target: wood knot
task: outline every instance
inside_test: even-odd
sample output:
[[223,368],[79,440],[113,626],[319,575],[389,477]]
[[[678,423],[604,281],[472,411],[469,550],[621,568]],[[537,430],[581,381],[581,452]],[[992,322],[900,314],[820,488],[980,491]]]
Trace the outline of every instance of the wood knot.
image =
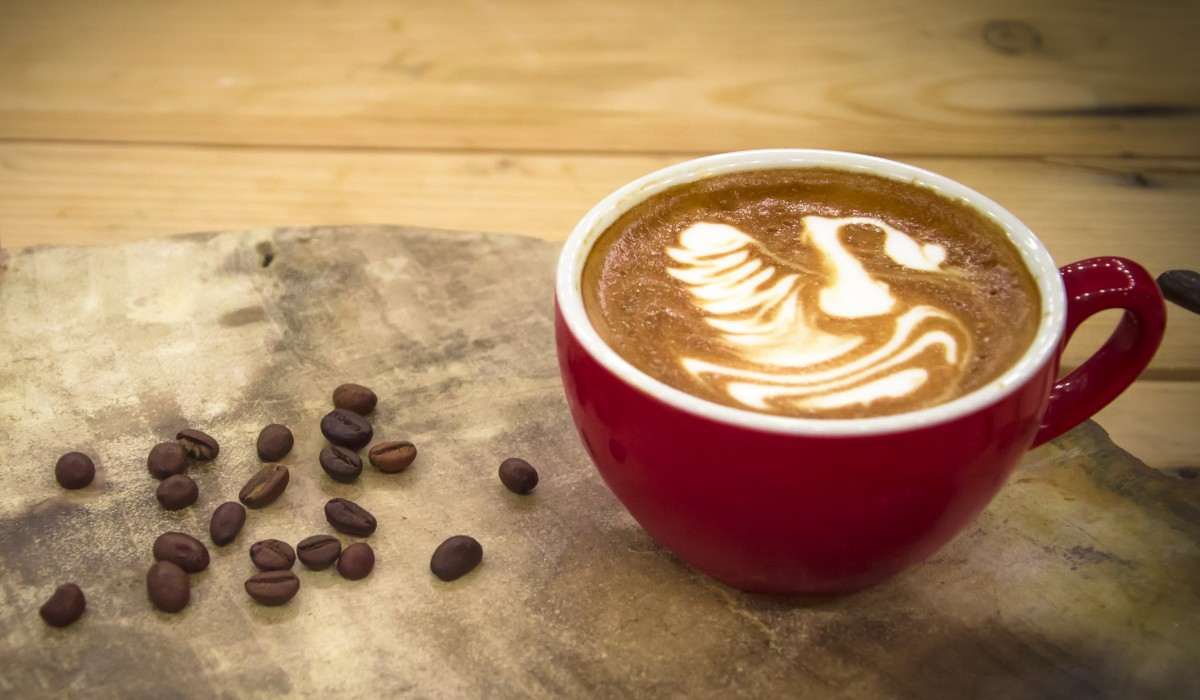
[[994,20],[986,24],[983,28],[982,35],[986,44],[995,50],[1007,54],[1019,54],[1032,52],[1038,50],[1042,43],[1042,35],[1032,24],[1018,20]]

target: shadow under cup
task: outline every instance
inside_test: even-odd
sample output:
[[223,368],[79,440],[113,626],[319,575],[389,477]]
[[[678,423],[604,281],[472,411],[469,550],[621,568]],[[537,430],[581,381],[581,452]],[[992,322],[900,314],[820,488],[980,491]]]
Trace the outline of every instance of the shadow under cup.
[[[733,587],[752,592],[811,595],[847,592],[875,584],[926,558],[956,535],[990,502],[1029,447],[1057,436],[1092,415],[1128,386],[1148,363],[1161,340],[1165,318],[1162,297],[1148,272],[1122,258],[1096,258],[1059,269],[1030,229],[990,199],[954,181],[908,165],[857,154],[794,149],[726,153],[674,165],[630,183],[603,200],[584,217],[566,242],[557,270],[555,316],[557,350],[566,398],[584,445],[608,486],[647,532],[694,567]],[[928,408],[896,415],[856,419],[805,419],[762,414],[704,401],[658,381],[636,369],[606,345],[589,322],[580,291],[582,268],[595,241],[619,216],[645,198],[670,187],[726,172],[818,166],[870,173],[932,188],[949,198],[962,200],[1004,228],[1036,281],[1042,302],[1041,322],[1033,342],[1023,356],[997,379],[962,397]],[[1060,353],[1071,333],[1086,317],[1110,307],[1127,310],[1111,340],[1076,371],[1056,382]]]

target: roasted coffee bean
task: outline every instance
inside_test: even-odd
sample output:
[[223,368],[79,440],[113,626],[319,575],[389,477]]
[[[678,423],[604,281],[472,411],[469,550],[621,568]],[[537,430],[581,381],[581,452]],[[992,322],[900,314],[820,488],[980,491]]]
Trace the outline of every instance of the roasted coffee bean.
[[344,483],[349,483],[357,479],[362,470],[362,463],[360,457],[353,451],[344,447],[331,445],[324,448],[319,455],[319,461],[322,468],[332,479]]
[[159,536],[153,544],[153,558],[158,561],[170,561],[181,567],[185,572],[194,573],[201,571],[208,567],[210,560],[209,552],[202,542],[188,534],[180,532],[166,532]]
[[329,535],[315,535],[304,539],[298,544],[296,551],[298,559],[308,568],[314,570],[323,570],[328,568],[338,559],[342,549],[340,542],[337,538]]
[[410,466],[417,456],[417,449],[411,442],[403,441],[389,441],[376,444],[370,448],[368,455],[370,463],[379,470],[388,473],[395,473],[402,472]]
[[203,461],[209,461],[215,459],[219,453],[219,445],[215,439],[203,432],[191,429],[185,429],[176,434],[176,438],[178,443],[191,458]]
[[349,580],[358,580],[366,577],[372,571],[375,561],[375,556],[372,548],[366,543],[360,542],[348,545],[341,553],[337,563],[337,570],[343,577]]
[[530,493],[538,485],[539,477],[537,470],[525,460],[516,457],[505,459],[501,464],[499,470],[499,477],[502,483],[512,492],[523,495]]
[[149,471],[154,478],[161,480],[177,474],[182,474],[186,471],[188,464],[187,454],[178,442],[163,442],[156,445],[151,449],[147,462]]
[[86,608],[86,599],[81,589],[76,583],[66,583],[57,587],[53,594],[39,609],[39,614],[47,624],[59,628],[69,626],[82,616]]
[[255,508],[261,508],[275,501],[285,490],[289,482],[290,475],[287,467],[277,464],[268,464],[263,467],[250,478],[239,494],[239,500],[248,507]]
[[255,601],[262,605],[273,606],[281,605],[291,600],[296,594],[300,587],[300,580],[293,572],[284,570],[278,571],[266,571],[256,574],[248,579],[244,585],[246,591]]
[[356,503],[342,498],[333,498],[325,505],[324,510],[327,521],[338,531],[354,536],[363,537],[369,536],[375,531],[377,524],[376,518]]
[[330,443],[349,448],[356,451],[361,449],[371,441],[373,434],[373,430],[369,422],[359,414],[345,409],[336,409],[321,419],[320,427],[323,434]]
[[291,569],[296,559],[296,554],[290,544],[276,539],[268,539],[253,543],[249,552],[252,563],[259,569],[265,571],[287,570]]
[[212,515],[210,523],[210,536],[214,544],[221,546],[232,542],[238,535],[246,520],[246,509],[238,502],[225,502],[216,508]]
[[371,389],[357,384],[348,383],[338,386],[333,393],[333,403],[336,408],[349,410],[364,416],[370,414],[377,405],[377,396]]
[[190,597],[190,583],[187,573],[175,563],[166,560],[156,562],[150,569],[146,578],[147,590],[151,601],[157,609],[170,613],[176,613],[188,604]]
[[55,467],[55,476],[58,483],[65,488],[71,490],[83,488],[91,483],[95,475],[95,467],[91,458],[80,452],[70,452],[61,456],[57,461]]
[[270,424],[263,428],[258,437],[256,447],[260,460],[267,462],[275,462],[287,455],[291,450],[294,444],[294,437],[291,431],[285,426],[278,424]]
[[1165,298],[1178,305],[1200,315],[1200,273],[1192,270],[1177,269],[1161,273],[1156,280]]
[[431,571],[443,581],[452,581],[466,574],[476,567],[482,561],[483,551],[480,543],[471,537],[464,535],[456,535],[445,540],[433,553],[430,564]]
[[198,486],[189,476],[182,474],[176,474],[161,481],[156,492],[156,496],[162,507],[167,510],[178,510],[194,504],[198,498]]

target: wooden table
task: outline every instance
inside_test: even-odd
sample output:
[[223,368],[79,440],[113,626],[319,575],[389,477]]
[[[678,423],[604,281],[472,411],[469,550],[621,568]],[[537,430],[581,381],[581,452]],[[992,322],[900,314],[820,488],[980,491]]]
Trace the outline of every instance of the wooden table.
[[[769,2],[558,2],[457,0],[429,3],[327,0],[170,2],[118,0],[6,0],[0,7],[0,246],[111,244],[184,232],[285,225],[386,223],[519,233],[560,241],[592,203],[624,182],[657,167],[696,155],[754,147],[795,146],[852,150],[896,158],[937,170],[989,194],[1028,222],[1060,262],[1114,253],[1139,260],[1155,274],[1174,268],[1200,268],[1200,81],[1200,4],[1123,1],[1104,3],[853,0],[837,3]],[[1200,319],[1172,306],[1165,346],[1143,379],[1097,418],[1120,444],[1154,467],[1200,465],[1200,437],[1192,428],[1200,397]],[[1086,325],[1065,358],[1073,366],[1100,342],[1113,316]]]

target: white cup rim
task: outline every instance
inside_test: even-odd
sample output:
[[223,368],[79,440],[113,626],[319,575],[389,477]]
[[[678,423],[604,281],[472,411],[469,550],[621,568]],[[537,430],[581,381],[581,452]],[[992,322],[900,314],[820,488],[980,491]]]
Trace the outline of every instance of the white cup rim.
[[[1065,292],[1057,266],[1040,240],[1023,222],[991,199],[947,177],[914,166],[877,157],[846,152],[810,149],[766,149],[718,154],[674,164],[634,180],[605,197],[582,218],[564,244],[557,267],[556,295],[560,313],[571,334],[597,362],[628,384],[684,412],[721,423],[777,434],[820,436],[880,434],[913,430],[952,421],[1000,401],[1030,380],[1058,350],[1065,326],[1066,306]],[[926,186],[950,198],[964,201],[999,225],[1007,234],[1037,283],[1042,305],[1038,332],[1026,352],[1006,371],[986,385],[955,399],[927,408],[899,414],[853,419],[799,418],[774,415],[718,404],[683,392],[639,370],[604,343],[587,316],[581,294],[582,269],[589,253],[599,236],[619,216],[645,198],[673,186],[725,173],[787,167],[825,167],[869,173]]]

